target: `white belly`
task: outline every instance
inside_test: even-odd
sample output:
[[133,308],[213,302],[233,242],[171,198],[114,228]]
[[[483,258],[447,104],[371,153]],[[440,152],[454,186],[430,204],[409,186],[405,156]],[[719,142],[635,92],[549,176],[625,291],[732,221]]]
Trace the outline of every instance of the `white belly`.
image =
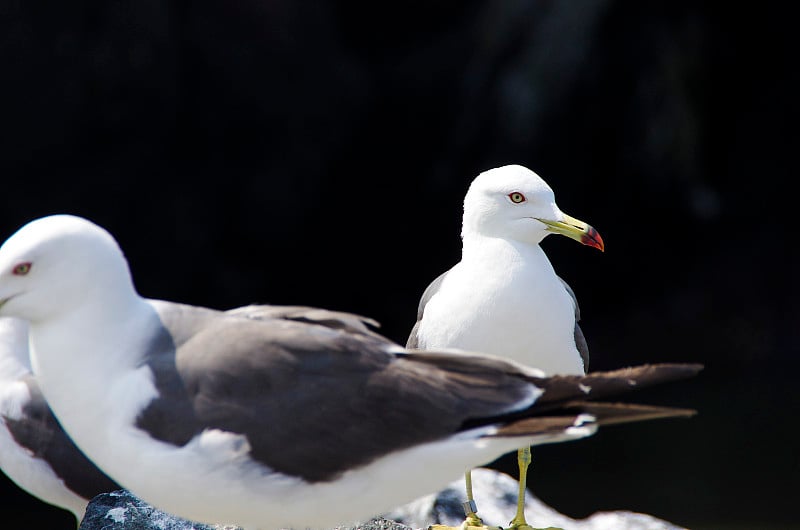
[[473,270],[456,267],[446,277],[439,291],[427,304],[419,330],[420,344],[424,349],[455,348],[498,355],[542,370],[549,374],[561,373],[584,374],[583,363],[574,341],[575,316],[573,300],[556,276],[533,279],[511,273],[499,277],[480,274]]

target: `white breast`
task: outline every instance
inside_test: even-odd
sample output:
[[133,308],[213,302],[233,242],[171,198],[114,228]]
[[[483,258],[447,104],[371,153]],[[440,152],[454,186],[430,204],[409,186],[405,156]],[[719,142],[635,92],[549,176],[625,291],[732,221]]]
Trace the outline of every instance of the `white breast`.
[[448,273],[439,290],[426,305],[419,330],[420,346],[427,349],[455,348],[499,355],[542,370],[549,374],[558,373],[584,374],[583,363],[574,341],[574,302],[556,275],[543,252],[537,246],[529,254],[522,256],[515,252],[494,252],[492,256],[479,259],[474,256],[461,262]]

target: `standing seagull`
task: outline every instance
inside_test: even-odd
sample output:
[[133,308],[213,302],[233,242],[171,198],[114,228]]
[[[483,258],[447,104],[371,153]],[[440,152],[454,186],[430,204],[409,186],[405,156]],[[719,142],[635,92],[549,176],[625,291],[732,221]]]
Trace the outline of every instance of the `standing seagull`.
[[[493,353],[542,370],[548,374],[585,374],[588,368],[588,349],[579,325],[578,305],[571,288],[557,276],[540,243],[550,233],[561,234],[603,251],[603,240],[594,228],[565,214],[557,207],[552,189],[533,171],[518,165],[509,165],[485,171],[473,180],[464,199],[462,231],[463,248],[461,261],[433,281],[424,292],[419,305],[418,318],[406,344],[410,348],[433,349],[452,348]],[[530,447],[518,451],[520,480],[517,512],[511,522],[512,528],[529,527],[524,516],[524,500],[527,469],[530,462]],[[468,526],[481,526],[471,491],[471,476],[467,471],[467,501],[465,505]]]
[[45,502],[72,512],[79,524],[90,499],[99,494],[121,488],[92,464],[77,448],[60,426],[50,410],[31,371],[28,350],[28,324],[24,321],[12,318],[0,318],[0,468],[14,483],[27,492]]
[[376,334],[322,320],[274,318],[255,307],[226,312],[139,297],[134,287],[127,262],[110,233],[80,217],[57,215],[29,222],[0,247],[0,315],[27,319],[32,366],[48,403],[72,439],[97,465],[134,494],[158,508],[191,520],[214,524],[237,524],[248,529],[322,528],[360,521],[439,489],[470,468],[484,464],[520,446],[569,440],[591,435],[600,423],[689,415],[693,411],[586,401],[697,374],[698,365],[649,365],[593,375],[546,377],[539,371],[494,356],[454,353],[412,353]]

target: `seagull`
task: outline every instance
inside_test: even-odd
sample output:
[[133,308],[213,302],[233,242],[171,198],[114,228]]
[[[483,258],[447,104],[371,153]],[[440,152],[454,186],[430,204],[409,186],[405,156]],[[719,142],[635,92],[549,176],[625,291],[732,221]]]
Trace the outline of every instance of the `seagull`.
[[[552,233],[563,235],[603,251],[604,241],[593,227],[564,213],[557,207],[552,188],[532,170],[519,165],[508,165],[482,172],[471,183],[464,199],[462,230],[462,257],[460,262],[438,277],[425,289],[419,304],[417,320],[405,345],[409,348],[433,349],[452,348],[496,354],[539,369],[549,374],[581,374],[587,373],[589,360],[588,346],[579,325],[580,313],[574,293],[567,283],[558,277],[540,244],[545,237]],[[530,462],[530,447],[518,451],[520,481],[517,511],[511,523],[512,528],[529,528],[524,515],[527,468]],[[468,526],[482,526],[471,491],[471,474],[466,472],[467,500],[464,504]]]
[[121,488],[103,473],[82,454],[62,429],[50,410],[31,371],[28,352],[28,327],[25,321],[13,318],[0,318],[0,469],[21,489],[47,503],[72,512],[79,524],[90,500],[99,494],[116,490]]
[[593,401],[657,383],[693,377],[702,367],[688,364],[645,365],[585,376],[545,376],[542,372],[496,356],[475,353],[410,351],[373,332],[366,332],[334,318],[276,318],[256,305],[226,311],[140,297],[135,288],[126,258],[111,234],[85,218],[55,214],[25,224],[0,247],[0,316],[22,318],[29,323],[29,353],[40,388],[67,433],[96,465],[126,489],[161,510],[193,521],[211,524],[235,524],[250,530],[289,528],[323,528],[361,521],[444,487],[457,476],[521,446],[572,440],[592,435],[600,424],[660,417],[689,416],[692,410]]

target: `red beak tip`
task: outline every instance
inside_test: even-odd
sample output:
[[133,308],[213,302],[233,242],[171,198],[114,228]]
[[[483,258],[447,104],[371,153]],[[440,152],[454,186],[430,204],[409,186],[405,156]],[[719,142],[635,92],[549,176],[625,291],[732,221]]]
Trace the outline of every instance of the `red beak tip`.
[[604,242],[597,230],[590,226],[582,239],[582,243],[586,245],[590,246],[604,252]]

